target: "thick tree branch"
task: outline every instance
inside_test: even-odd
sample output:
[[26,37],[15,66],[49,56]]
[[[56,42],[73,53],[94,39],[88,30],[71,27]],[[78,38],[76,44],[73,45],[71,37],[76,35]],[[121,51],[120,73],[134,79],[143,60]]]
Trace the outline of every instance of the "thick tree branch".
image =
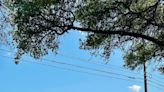
[[70,26],[69,28],[68,26],[68,29],[72,29],[81,31],[86,32],[90,32],[102,34],[111,35],[118,35],[125,36],[129,36],[137,38],[141,38],[152,42],[160,46],[160,47],[164,47],[164,42],[159,40],[160,39],[157,39],[153,37],[148,36],[143,34],[131,32],[123,31],[124,30],[116,31],[111,31],[105,30],[107,31],[101,30],[95,30],[87,28],[82,28]]
[[[153,37],[151,37],[147,35],[141,34],[142,33],[129,32],[122,30],[117,31],[113,31],[109,30],[111,31],[107,30],[95,30],[87,28],[83,28],[72,26],[60,26],[54,25],[59,28],[63,28],[66,30],[62,30],[64,31],[59,34],[58,32],[58,35],[62,35],[63,34],[69,30],[71,29],[80,31],[85,32],[91,32],[100,34],[113,35],[114,35],[129,36],[137,38],[141,38],[152,42],[160,46],[160,47],[164,47],[164,41],[162,41]],[[46,27],[44,28],[46,28],[56,32],[57,34],[57,30],[52,30],[52,28]],[[41,32],[30,32],[30,34],[34,34],[39,33]],[[42,27],[44,27],[43,25]]]

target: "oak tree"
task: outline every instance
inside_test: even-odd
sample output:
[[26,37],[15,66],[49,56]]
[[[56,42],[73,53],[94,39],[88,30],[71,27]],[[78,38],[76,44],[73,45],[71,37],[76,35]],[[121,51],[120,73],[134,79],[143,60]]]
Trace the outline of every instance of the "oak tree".
[[[156,61],[158,62],[163,61],[164,53],[164,6],[162,0],[6,0],[8,7],[13,11],[12,16],[12,21],[15,26],[13,33],[13,38],[18,50],[16,60],[18,60],[23,54],[28,53],[33,57],[38,59],[42,56],[47,54],[49,49],[50,50],[57,52],[58,48],[60,47],[59,44],[60,35],[67,33],[73,29],[73,31],[78,31],[87,32],[87,37],[83,40],[81,40],[81,44],[80,48],[85,50],[89,50],[96,54],[100,54],[106,59],[110,58],[110,54],[114,49],[119,48],[125,52],[124,57],[125,62],[125,66],[129,68],[134,69],[140,65],[147,61]],[[80,23],[80,27],[76,27],[76,23]]]

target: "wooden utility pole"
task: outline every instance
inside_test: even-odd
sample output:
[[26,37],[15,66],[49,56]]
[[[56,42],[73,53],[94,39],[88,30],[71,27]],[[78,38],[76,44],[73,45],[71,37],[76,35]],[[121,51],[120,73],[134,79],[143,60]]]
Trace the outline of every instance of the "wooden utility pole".
[[148,92],[147,81],[147,76],[146,65],[146,61],[144,64],[144,89],[145,91],[143,92]]

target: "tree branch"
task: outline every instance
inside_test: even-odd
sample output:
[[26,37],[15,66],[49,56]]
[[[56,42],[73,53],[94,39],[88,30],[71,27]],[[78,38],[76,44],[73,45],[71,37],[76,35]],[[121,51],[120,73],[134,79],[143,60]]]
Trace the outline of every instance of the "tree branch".
[[114,31],[104,30],[106,31],[102,30],[95,30],[87,28],[83,28],[71,26],[70,26],[67,28],[77,30],[85,32],[90,32],[102,34],[111,35],[118,35],[125,36],[129,36],[137,38],[141,38],[152,42],[160,46],[160,47],[164,47],[164,42],[159,40],[160,39],[157,39],[153,37],[148,36],[143,34],[132,32],[123,31],[123,30],[118,31]]

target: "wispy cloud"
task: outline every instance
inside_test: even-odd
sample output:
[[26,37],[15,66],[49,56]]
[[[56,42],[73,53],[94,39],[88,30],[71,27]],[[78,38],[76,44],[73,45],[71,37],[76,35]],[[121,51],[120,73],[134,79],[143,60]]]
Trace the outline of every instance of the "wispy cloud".
[[141,86],[137,85],[133,85],[128,87],[132,92],[140,92],[141,88]]

